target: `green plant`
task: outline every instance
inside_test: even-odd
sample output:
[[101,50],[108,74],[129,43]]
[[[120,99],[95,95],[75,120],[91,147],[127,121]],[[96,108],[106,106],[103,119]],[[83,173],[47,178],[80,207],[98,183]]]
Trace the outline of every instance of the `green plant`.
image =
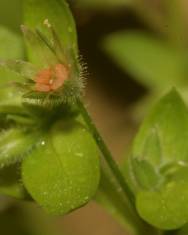
[[[126,228],[131,233],[136,235],[163,234],[186,234],[188,218],[188,209],[186,204],[188,200],[187,181],[188,148],[186,143],[188,130],[188,111],[177,91],[173,89],[158,102],[142,125],[135,139],[130,156],[123,166],[118,166],[87,111],[83,102],[84,76],[84,67],[80,61],[77,43],[77,36],[74,21],[67,3],[62,0],[23,0],[24,23],[22,29],[25,37],[27,58],[27,62],[23,60],[23,44],[21,39],[2,29],[2,35],[8,39],[11,37],[14,42],[10,41],[11,47],[15,51],[0,61],[2,91],[0,98],[0,166],[0,193],[22,199],[34,201],[49,213],[55,215],[63,215],[84,205],[93,198],[110,211]],[[106,162],[100,161],[99,156]]]
[[148,92],[144,96],[143,100],[139,101],[135,108],[135,112],[138,120],[140,121],[151,106],[151,104],[173,86],[178,87],[181,94],[186,104],[187,104],[187,33],[187,19],[184,13],[184,2],[175,0],[171,1],[160,1],[161,10],[157,10],[144,0],[135,0],[133,11],[138,15],[139,15],[146,26],[144,29],[127,29],[110,34],[104,40],[102,45],[105,51],[120,68],[131,75],[133,79],[146,88]]

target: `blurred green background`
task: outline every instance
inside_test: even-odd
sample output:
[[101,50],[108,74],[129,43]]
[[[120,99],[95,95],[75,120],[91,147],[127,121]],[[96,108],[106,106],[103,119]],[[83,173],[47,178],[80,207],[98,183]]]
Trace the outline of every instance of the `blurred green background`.
[[[188,65],[187,61],[188,49],[188,4],[186,0],[80,0],[69,0],[77,24],[78,36],[81,56],[88,66],[86,97],[86,102],[96,124],[117,160],[123,159],[127,154],[139,124],[155,101],[167,90],[172,86],[176,86],[188,104],[188,97],[187,93],[188,87]],[[2,197],[0,201],[0,231],[4,234],[34,235],[38,234],[45,235],[65,234],[70,235],[101,235],[106,234],[110,235],[125,234],[123,228],[119,225],[100,207],[93,202],[63,218],[52,219],[43,214],[40,209],[29,203],[18,202]],[[0,0],[0,24],[21,35],[20,30],[21,18],[21,0]],[[0,35],[1,49],[5,43]],[[7,51],[2,51],[0,57]],[[11,49],[7,48],[9,54]]]

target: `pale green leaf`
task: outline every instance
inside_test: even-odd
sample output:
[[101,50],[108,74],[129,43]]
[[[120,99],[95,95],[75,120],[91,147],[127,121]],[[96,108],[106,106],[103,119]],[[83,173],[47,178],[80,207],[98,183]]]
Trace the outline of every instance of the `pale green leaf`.
[[[9,30],[1,26],[0,29],[0,61],[5,60],[13,60],[22,59],[24,55],[23,44],[21,37],[17,35]],[[19,93],[13,84],[16,81],[20,81],[20,76],[12,72],[5,69],[5,68],[1,67],[0,70],[0,104],[8,105],[9,104],[13,105],[17,105],[21,103],[21,97]]]
[[149,223],[161,229],[170,229],[170,230],[179,228],[185,224],[188,220],[188,193],[187,182],[171,182],[165,186],[165,187],[158,191],[143,191],[139,193],[138,192],[136,205],[139,213],[142,218],[143,218]]
[[13,32],[3,26],[0,26],[0,59],[19,59],[23,57],[24,55],[23,42],[21,36],[20,36]]
[[187,143],[188,135],[188,114],[187,109],[184,103],[178,93],[174,90],[173,90],[161,99],[156,105],[151,112],[146,118],[139,131],[134,142],[133,150],[132,151],[132,155],[141,159],[149,161],[152,164],[157,167],[164,164],[175,161],[188,161],[188,147]]
[[141,217],[150,224],[161,229],[176,229],[188,222],[188,207],[185,206],[188,202],[188,191],[186,186],[188,177],[188,147],[187,143],[188,137],[188,111],[181,98],[175,90],[172,90],[158,102],[141,126],[133,144],[131,156],[125,167],[125,174],[128,178],[128,182],[134,190],[136,198],[136,207]]
[[163,90],[170,87],[174,85],[181,85],[184,81],[185,77],[183,63],[183,58],[166,43],[161,40],[140,32],[119,32],[112,35],[106,38],[104,42],[104,46],[106,51],[119,66],[125,71],[130,73],[135,79],[148,88],[155,90]]
[[86,204],[95,194],[99,183],[99,166],[98,151],[94,141],[84,126],[78,122],[73,120],[68,121],[64,120],[56,124],[49,133],[42,141],[40,147],[39,145],[37,150],[32,152],[30,156],[23,161],[22,174],[23,181],[25,186],[34,199],[51,214],[64,214]]

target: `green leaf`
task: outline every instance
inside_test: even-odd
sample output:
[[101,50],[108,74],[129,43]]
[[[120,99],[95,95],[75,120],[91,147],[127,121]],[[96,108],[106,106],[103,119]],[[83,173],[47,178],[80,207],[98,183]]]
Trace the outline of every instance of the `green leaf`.
[[188,193],[187,182],[171,182],[160,190],[156,192],[149,191],[145,192],[143,191],[138,193],[137,197],[136,206],[141,217],[145,219],[154,226],[163,229],[170,229],[170,230],[179,228],[183,225],[188,222]]
[[181,98],[175,90],[172,90],[158,102],[143,123],[135,139],[131,155],[131,159],[127,162],[125,174],[128,176],[129,182],[134,190],[136,198],[136,207],[140,216],[146,221],[152,225],[162,229],[176,229],[188,222],[188,207],[186,207],[188,200],[187,180],[188,178],[188,147],[187,143],[188,137],[188,111]]
[[188,233],[188,224],[187,224],[184,226],[173,235],[187,235]]
[[23,57],[24,55],[23,42],[20,36],[6,28],[2,26],[0,26],[0,59],[19,59]]
[[6,69],[14,72],[22,77],[30,79],[34,79],[34,77],[36,74],[38,70],[37,69],[35,66],[28,62],[23,61],[19,60],[4,60],[0,61],[0,68],[4,68],[6,71]]
[[[1,26],[0,29],[0,61],[4,60],[14,59],[12,60],[22,59],[24,55],[23,44],[21,37],[17,35],[9,30]],[[9,104],[13,105],[15,104],[17,105],[21,103],[21,96],[13,84],[14,84],[15,81],[19,81],[20,80],[20,76],[2,67],[0,69],[0,104],[8,105]]]
[[145,120],[140,129],[135,139],[132,154],[140,159],[146,160],[155,166],[161,166],[167,163],[174,161],[188,161],[188,147],[187,143],[188,135],[188,116],[187,109],[184,103],[178,93],[174,89],[170,93],[165,96],[159,101]]
[[64,120],[55,124],[48,134],[41,143],[41,145],[27,158],[23,161],[22,170],[22,177],[25,186],[34,199],[51,214],[64,214],[86,204],[95,194],[99,183],[99,166],[98,151],[94,141],[85,127],[77,121],[73,120],[68,121]]
[[186,18],[186,14],[184,14],[184,3],[179,1],[180,0],[165,0],[164,3],[163,2],[166,12],[166,25],[168,25],[168,27],[165,27],[165,30],[168,36],[168,37],[173,44],[184,52],[185,49],[187,52],[187,37],[186,30],[187,32]]
[[80,7],[96,9],[102,9],[106,10],[113,9],[113,11],[115,6],[118,10],[119,7],[125,7],[131,5],[133,2],[133,0],[115,0],[117,1],[111,0],[102,0],[104,1],[98,0],[77,0],[75,4],[79,6]]
[[2,168],[5,166],[13,164],[16,162],[19,162],[23,160],[23,158],[30,154],[30,152],[34,149],[36,141],[37,135],[32,134],[28,131],[16,128],[12,128],[10,129],[1,131],[0,136],[0,167]]
[[19,199],[23,199],[27,197],[27,193],[23,186],[22,182],[21,184],[21,180],[20,169],[19,171],[20,166],[17,164],[16,164],[0,169],[0,194],[9,196],[14,197]]
[[21,0],[15,0],[11,2],[12,3],[2,0],[4,1],[0,1],[0,20],[1,24],[5,25],[14,30],[15,31],[19,31],[19,26],[21,23]]
[[[44,26],[44,20],[48,20],[49,24],[51,24],[57,34],[59,38],[62,43],[65,54],[71,59],[73,59],[69,57],[77,58],[78,53],[77,42],[77,37],[75,25],[73,18],[67,3],[63,0],[23,0],[24,14],[24,23],[29,27],[34,29],[38,29],[48,40],[53,39],[51,34],[48,28]],[[33,63],[40,64],[40,61],[38,61],[34,43],[33,48],[30,44],[29,53],[29,58]]]
[[135,79],[148,88],[161,91],[174,85],[181,85],[184,81],[185,77],[183,65],[183,58],[167,44],[149,35],[139,32],[120,32],[112,35],[107,38],[104,42],[104,46],[107,52],[112,58],[123,70],[130,73]]

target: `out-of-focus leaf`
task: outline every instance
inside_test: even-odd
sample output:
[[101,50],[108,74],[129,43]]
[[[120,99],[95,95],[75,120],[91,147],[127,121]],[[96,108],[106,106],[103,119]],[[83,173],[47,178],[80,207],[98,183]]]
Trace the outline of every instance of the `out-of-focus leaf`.
[[187,224],[180,229],[180,230],[175,233],[175,235],[187,235],[188,233],[188,224]]
[[15,82],[20,81],[20,76],[19,76],[13,72],[3,69],[0,69],[0,104],[3,105],[20,105],[21,103],[21,96],[22,94],[15,85]]
[[179,48],[185,50],[187,46],[187,22],[186,11],[184,11],[185,4],[184,2],[186,1],[182,0],[164,0],[163,2],[165,10],[166,10],[166,24],[163,24],[168,27],[165,27],[165,31],[167,34],[168,38],[169,38],[171,43],[172,43]]
[[22,76],[29,79],[33,79],[37,72],[37,68],[32,64],[31,63],[19,60],[2,60],[4,61],[0,61],[0,66],[1,70],[3,68],[14,72],[21,76]]
[[5,26],[10,28],[11,29],[15,31],[15,30],[19,31],[20,30],[19,27],[21,23],[21,0],[17,0],[11,1],[11,5],[10,2],[3,0],[1,0],[0,3],[0,20],[1,24],[5,25]]
[[18,59],[23,57],[24,53],[23,46],[23,42],[20,36],[15,33],[14,33],[8,29],[2,26],[0,26],[0,59]]
[[[0,29],[0,61],[4,60],[5,59],[22,59],[24,55],[23,44],[21,37],[17,35],[9,30],[1,26]],[[16,81],[20,81],[20,76],[12,72],[7,70],[4,68],[0,68],[0,104],[2,104],[6,105],[11,104],[11,105],[16,104],[16,105],[21,103],[21,96],[14,85],[12,84]]]
[[21,184],[20,167],[18,164],[16,164],[8,167],[6,167],[2,169],[0,169],[0,194],[14,197],[20,199],[22,199],[26,197],[27,195],[22,183]]
[[123,70],[127,71],[132,74],[135,79],[148,88],[155,90],[163,90],[168,88],[174,85],[181,85],[184,81],[185,77],[184,72],[183,62],[183,58],[167,44],[149,35],[138,32],[119,32],[108,37],[104,42],[104,46],[107,52],[113,59]]
[[64,214],[86,204],[95,194],[99,183],[99,166],[98,151],[94,141],[85,127],[80,123],[74,120],[67,121],[65,120],[54,125],[48,134],[41,143],[42,144],[23,161],[22,172],[23,183],[34,199],[51,214]]
[[176,91],[173,90],[161,99],[153,109],[142,125],[135,139],[131,155],[124,170],[131,188],[133,189],[136,197],[136,207],[141,217],[149,223],[161,229],[176,229],[188,222],[188,207],[185,206],[188,202],[188,192],[186,187],[188,176],[188,147],[187,143],[188,135],[188,112],[186,107],[182,100]]
[[11,234],[18,235],[54,235],[61,234],[62,235],[62,230],[59,234],[57,231],[57,224],[55,227],[55,225],[51,219],[38,208],[34,207],[32,203],[27,203],[29,202],[24,203],[23,201],[19,202],[19,201],[14,202],[16,203],[11,202],[6,210],[3,211],[3,213],[0,213],[0,221],[1,233],[5,235],[13,235]]
[[109,9],[114,9],[114,7],[123,7],[131,5],[133,2],[133,0],[103,0],[104,1],[98,0],[78,0],[75,2],[72,0],[73,4],[75,4],[77,6],[86,8],[97,9],[103,9],[105,10],[111,8]]

